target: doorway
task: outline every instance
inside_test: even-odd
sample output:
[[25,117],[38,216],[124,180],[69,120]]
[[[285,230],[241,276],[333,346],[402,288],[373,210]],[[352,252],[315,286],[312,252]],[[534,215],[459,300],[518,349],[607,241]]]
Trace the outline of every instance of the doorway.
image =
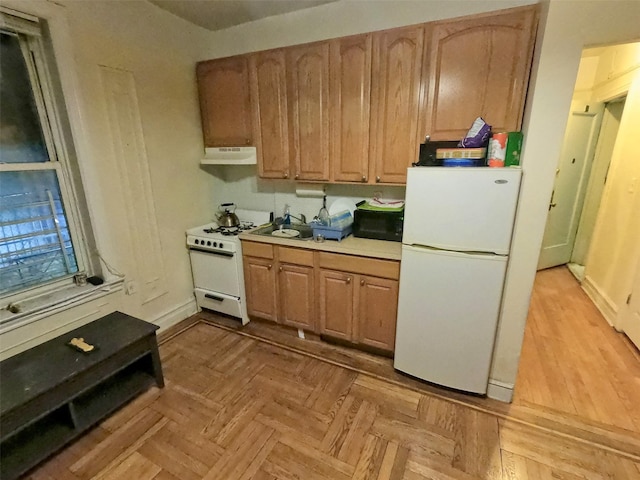
[[566,264],[611,325],[618,327],[616,317],[631,287],[640,250],[640,223],[631,206],[637,202],[636,192],[640,169],[636,136],[640,105],[636,105],[640,80],[640,42],[584,49],[576,82],[563,146],[559,160],[538,266],[538,270]]
[[640,122],[640,43],[590,49],[584,51],[576,84],[556,179],[525,335],[514,403],[526,405],[535,404],[611,427],[640,432],[640,417],[631,406],[640,400],[640,385],[632,380],[640,371],[640,219],[637,213],[640,209],[640,169],[637,126]]

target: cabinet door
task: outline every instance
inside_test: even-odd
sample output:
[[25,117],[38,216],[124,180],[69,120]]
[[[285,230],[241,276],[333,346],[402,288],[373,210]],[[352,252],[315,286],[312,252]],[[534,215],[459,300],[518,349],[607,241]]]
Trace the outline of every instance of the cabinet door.
[[251,56],[249,60],[255,146],[257,147],[259,176],[263,178],[289,178],[289,144],[287,104],[286,91],[286,66],[284,50],[280,49],[258,53]]
[[273,267],[273,260],[244,256],[245,287],[247,300],[247,310],[249,315],[258,317],[277,322],[276,270]]
[[293,178],[301,180],[329,180],[329,121],[328,117],[329,91],[329,42],[323,42],[287,49],[287,77],[290,123],[290,144],[292,164],[295,170]]
[[196,72],[198,85],[204,141],[206,147],[229,146],[244,146],[252,144],[251,103],[249,85],[249,77],[247,56],[239,56],[218,60],[214,60],[198,63]]
[[363,35],[332,40],[330,44],[330,66],[331,86],[330,101],[331,149],[330,155],[331,179],[335,181],[367,182],[369,175],[369,132],[370,114],[372,35]]
[[332,337],[350,341],[352,340],[352,333],[354,306],[354,275],[352,274],[321,269],[319,271],[319,296],[321,333]]
[[535,26],[537,22],[537,7],[517,8],[502,14],[495,14],[464,20],[456,20],[437,23],[431,33],[428,51],[429,79],[424,133],[434,140],[457,140],[462,139],[476,117],[480,116],[491,125],[494,132],[520,130],[526,92],[535,39]]
[[374,75],[372,81],[371,140],[370,156],[375,166],[375,175],[374,182],[393,183],[406,183],[406,172],[411,163],[417,161],[419,148],[418,127],[418,112],[420,104],[424,31],[424,26],[410,27],[379,32],[374,34],[373,69]]
[[398,281],[368,276],[362,276],[360,280],[357,328],[355,334],[356,342],[387,351],[394,351],[398,295]]
[[285,324],[296,327],[311,330],[315,330],[315,304],[314,271],[312,267],[283,264],[279,268],[279,276],[278,281],[280,296],[280,314],[279,319]]

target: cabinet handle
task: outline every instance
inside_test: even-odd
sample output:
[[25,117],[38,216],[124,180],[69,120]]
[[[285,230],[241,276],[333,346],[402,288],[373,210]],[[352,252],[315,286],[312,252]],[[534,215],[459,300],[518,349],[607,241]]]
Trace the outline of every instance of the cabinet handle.
[[362,182],[366,182],[367,178],[364,174],[361,179]]
[[365,281],[363,278],[360,282],[360,285],[363,286],[365,285]]
[[295,177],[296,180],[299,179],[299,174],[296,174]]
[[352,283],[351,282],[351,277],[347,277],[346,282],[348,284]]
[[271,270],[272,268],[272,264],[268,264],[268,269]]
[[289,175],[288,172],[283,172],[283,178],[287,179]]
[[283,271],[283,267],[281,265],[279,268],[279,272],[282,272]]
[[381,180],[381,177],[380,176],[376,176],[376,181],[378,184]]

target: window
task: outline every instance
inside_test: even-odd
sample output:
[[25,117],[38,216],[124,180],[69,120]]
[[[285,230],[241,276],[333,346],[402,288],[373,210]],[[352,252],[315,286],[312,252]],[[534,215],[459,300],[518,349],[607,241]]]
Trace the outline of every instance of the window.
[[74,227],[75,218],[66,152],[54,100],[49,74],[45,61],[43,43],[37,19],[29,20],[0,13],[2,20],[0,27],[0,298],[12,298],[21,293],[43,287],[50,289],[72,283],[73,275],[84,270],[82,245]]

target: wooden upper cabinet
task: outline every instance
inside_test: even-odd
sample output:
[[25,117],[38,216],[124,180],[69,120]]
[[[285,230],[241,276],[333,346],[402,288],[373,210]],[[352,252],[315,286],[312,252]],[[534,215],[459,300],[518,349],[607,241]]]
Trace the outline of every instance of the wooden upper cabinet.
[[257,148],[259,176],[263,178],[289,178],[289,138],[286,89],[286,69],[285,52],[283,48],[254,54],[249,57],[249,64],[255,146]]
[[294,178],[300,180],[329,180],[329,42],[321,42],[287,49],[287,78],[289,110],[290,144],[290,152]]
[[330,45],[330,104],[331,150],[330,155],[331,181],[367,182],[369,178],[369,131],[370,115],[372,38],[370,34],[331,40]]
[[418,137],[418,118],[420,104],[424,34],[424,25],[401,28],[374,33],[373,64],[370,158],[375,170],[374,182],[391,183],[406,183],[406,172],[411,163],[417,161],[420,141]]
[[434,25],[431,32],[427,55],[429,66],[428,92],[425,107],[426,117],[424,134],[430,136],[431,140],[458,140],[463,138],[476,117],[480,116],[491,125],[494,132],[520,130],[524,104],[534,46],[537,20],[537,8],[532,6],[479,16],[474,18],[439,22]]
[[239,56],[197,63],[196,72],[199,94],[204,141],[206,147],[233,146],[246,146],[252,144],[251,99],[250,94],[248,60],[246,56]]

